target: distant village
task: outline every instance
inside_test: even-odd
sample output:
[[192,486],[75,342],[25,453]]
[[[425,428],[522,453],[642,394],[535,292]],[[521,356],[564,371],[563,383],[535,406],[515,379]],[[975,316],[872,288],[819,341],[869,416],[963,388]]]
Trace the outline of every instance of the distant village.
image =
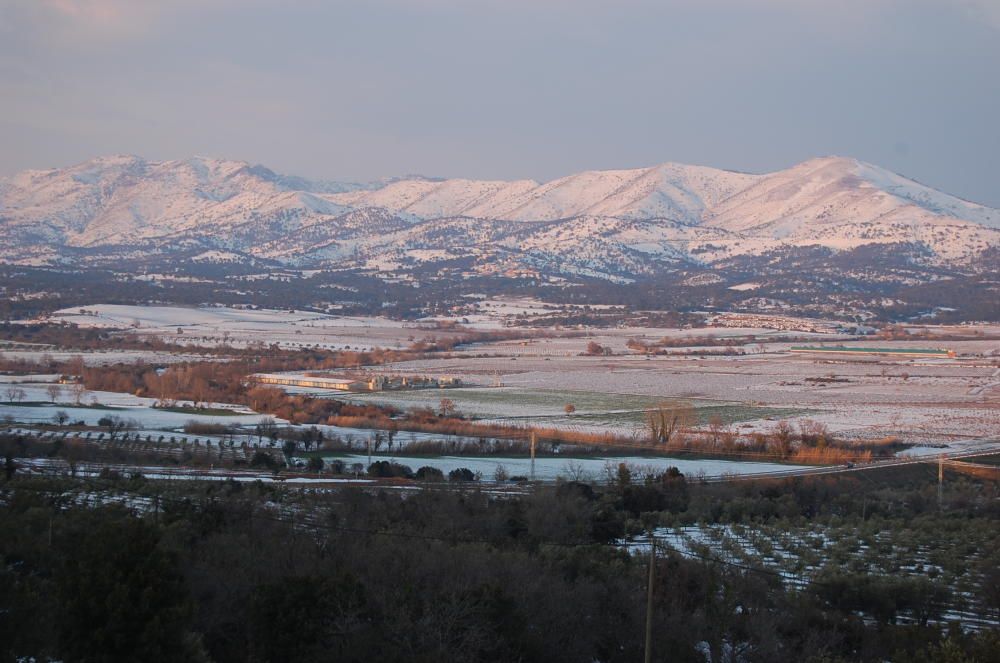
[[865,335],[870,335],[875,333],[878,329],[865,325],[825,320],[819,320],[799,317],[749,313],[723,313],[710,317],[707,322],[709,326],[735,328],[762,328],[789,331],[817,333]]

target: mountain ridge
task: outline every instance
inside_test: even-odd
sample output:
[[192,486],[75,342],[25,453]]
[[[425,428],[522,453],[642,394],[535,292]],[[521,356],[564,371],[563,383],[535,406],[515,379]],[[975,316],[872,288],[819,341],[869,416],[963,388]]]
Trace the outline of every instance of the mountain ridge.
[[171,161],[149,161],[134,155],[109,155],[61,169],[28,170],[0,180],[0,246],[7,262],[30,264],[84,264],[117,251],[134,255],[140,245],[168,252],[180,242],[296,265],[377,270],[466,259],[489,273],[492,261],[560,274],[597,274],[609,278],[648,276],[686,264],[707,266],[742,255],[756,256],[787,248],[814,247],[839,251],[870,245],[917,246],[929,265],[966,268],[1000,245],[1000,211],[952,196],[872,164],[847,157],[818,157],[772,173],[755,174],[668,162],[644,168],[580,172],[542,183],[532,180],[483,180],[413,176],[370,183],[322,182],[281,174],[259,164],[200,156]]

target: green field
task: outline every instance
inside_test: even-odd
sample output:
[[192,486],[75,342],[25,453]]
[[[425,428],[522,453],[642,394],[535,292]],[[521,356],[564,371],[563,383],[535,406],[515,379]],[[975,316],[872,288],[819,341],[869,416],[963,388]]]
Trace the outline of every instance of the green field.
[[[723,425],[732,425],[742,422],[764,419],[782,420],[808,415],[816,411],[802,408],[780,408],[749,406],[737,404],[711,405],[704,406],[693,403],[698,426],[708,425],[716,416]],[[524,419],[559,427],[578,425],[586,423],[610,427],[621,426],[641,426],[645,423],[646,410],[600,413],[575,413],[568,415],[545,417],[524,417]],[[520,417],[505,417],[505,419],[520,419]]]
[[99,403],[82,403],[78,404],[74,403],[53,403],[49,401],[28,401],[11,403],[4,400],[3,404],[12,407],[57,407],[61,409],[92,409],[118,411],[124,410],[127,408],[104,405]]
[[[623,427],[634,428],[642,425],[647,411],[662,403],[689,403],[694,409],[701,426],[717,416],[725,426],[758,419],[782,419],[807,415],[815,411],[798,408],[778,408],[758,406],[735,402],[729,403],[691,399],[667,399],[647,396],[588,391],[508,388],[467,388],[440,390],[418,390],[352,395],[348,400],[389,405],[403,409],[422,407],[437,409],[443,397],[452,400],[460,414],[475,419],[507,420],[552,427]],[[572,404],[577,410],[568,416],[565,411],[566,404]]]
[[160,407],[154,409],[170,412],[198,415],[213,416],[239,416],[248,414],[248,412],[240,412],[229,409],[221,408],[200,408],[176,406],[177,407]]

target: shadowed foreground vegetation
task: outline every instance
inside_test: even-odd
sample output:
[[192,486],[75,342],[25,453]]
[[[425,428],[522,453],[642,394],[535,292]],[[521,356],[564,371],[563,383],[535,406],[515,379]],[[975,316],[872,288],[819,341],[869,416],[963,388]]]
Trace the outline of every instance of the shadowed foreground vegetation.
[[[905,530],[942,556],[966,554],[949,543],[977,536],[997,540],[999,511],[995,484],[955,476],[942,509],[938,510],[933,468],[901,468],[858,476],[707,485],[689,482],[676,471],[641,478],[624,471],[607,486],[570,482],[499,497],[480,490],[430,489],[407,491],[348,489],[319,491],[233,482],[161,482],[107,473],[100,478],[26,477],[8,465],[0,491],[0,658],[77,661],[641,661],[648,557],[627,555],[615,542],[646,527],[698,523],[744,523],[784,528],[836,524],[839,528]],[[945,600],[951,590],[943,578],[829,573],[797,588],[752,565],[734,565],[667,552],[659,558],[654,589],[654,660],[693,661],[998,661],[1000,636],[989,627],[967,632],[948,622]],[[938,560],[946,570],[953,564],[973,565],[983,581],[975,589],[985,619],[998,617],[1000,561],[995,550],[981,550],[963,560]]]

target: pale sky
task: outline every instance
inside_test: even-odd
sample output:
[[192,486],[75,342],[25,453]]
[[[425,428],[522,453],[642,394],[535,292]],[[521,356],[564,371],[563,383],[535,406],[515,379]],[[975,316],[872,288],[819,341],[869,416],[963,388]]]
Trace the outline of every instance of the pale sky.
[[780,169],[814,156],[838,154],[870,161],[962,197],[1000,207],[1000,0],[326,0],[0,0],[0,175],[28,168],[65,166],[99,155],[130,153],[156,160],[202,155],[247,160],[291,175],[356,181],[413,173],[449,177],[550,179],[582,170],[637,167],[672,161],[756,172]]

